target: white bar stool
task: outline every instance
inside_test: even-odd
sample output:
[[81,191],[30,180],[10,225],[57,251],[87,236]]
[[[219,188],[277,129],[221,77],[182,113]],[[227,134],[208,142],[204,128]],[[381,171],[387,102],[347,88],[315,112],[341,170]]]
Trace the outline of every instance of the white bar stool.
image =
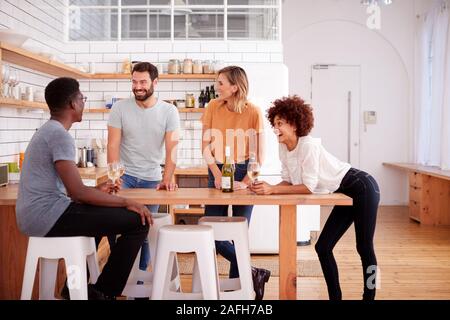
[[[152,294],[151,298],[155,300],[167,299],[176,300],[196,300],[200,299],[209,300],[216,300],[219,298],[218,285],[218,277],[213,229],[209,226],[191,225],[171,225],[161,227],[158,235],[157,256],[154,273],[153,282]],[[169,269],[173,264],[177,252],[185,253],[192,252],[196,253],[198,264],[201,292],[187,293],[181,291],[177,292],[170,290],[170,274]]]
[[[158,213],[153,215],[152,216],[154,224],[150,228],[148,235],[148,239],[150,250],[150,262],[152,271],[148,271],[140,270],[139,265],[141,253],[141,249],[136,258],[131,272],[127,281],[127,283],[122,293],[123,296],[127,296],[129,298],[146,298],[151,296],[153,277],[153,271],[155,267],[156,255],[156,250],[158,239],[158,232],[161,227],[167,225],[173,225],[171,214]],[[172,268],[171,283],[170,289],[174,291],[180,291],[180,281],[178,265],[176,257],[175,257]],[[137,284],[138,280],[144,283],[142,284]]]
[[39,300],[55,300],[54,294],[58,263],[58,259],[65,259],[67,278],[67,283],[71,300],[88,300],[86,262],[87,260],[90,276],[90,282],[95,284],[99,275],[99,270],[95,243],[95,239],[90,237],[29,237],[21,295],[21,300],[27,300],[31,299],[35,275],[38,261],[40,262],[39,285]]
[[[214,231],[214,236],[216,241],[234,241],[236,256],[239,272],[239,278],[227,279],[219,279],[220,300],[254,300],[255,296],[252,277],[251,266],[251,258],[249,248],[248,226],[246,217],[230,217],[208,216],[199,219],[199,225],[208,225],[212,227]],[[197,266],[194,263],[193,282],[193,291],[199,291],[199,275]]]

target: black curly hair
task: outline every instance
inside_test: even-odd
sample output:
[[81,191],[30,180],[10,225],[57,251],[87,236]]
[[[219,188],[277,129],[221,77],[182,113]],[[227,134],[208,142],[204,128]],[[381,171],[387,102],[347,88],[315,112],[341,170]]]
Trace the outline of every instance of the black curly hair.
[[314,125],[314,118],[311,106],[305,103],[303,99],[296,95],[284,97],[275,101],[272,107],[268,109],[267,113],[267,117],[273,128],[274,124],[274,120],[276,116],[283,119],[292,125],[296,127],[296,135],[300,137],[308,135],[312,129]]

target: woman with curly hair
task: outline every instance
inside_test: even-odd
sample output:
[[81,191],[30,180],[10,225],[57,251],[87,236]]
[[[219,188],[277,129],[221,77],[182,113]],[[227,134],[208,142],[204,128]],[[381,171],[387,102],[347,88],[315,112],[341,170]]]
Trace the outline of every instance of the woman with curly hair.
[[315,247],[317,252],[328,288],[328,292],[330,300],[342,300],[342,295],[339,282],[337,265],[332,251],[336,244],[353,222],[355,224],[356,246],[362,261],[364,282],[363,300],[373,300],[375,296],[377,270],[377,263],[373,243],[380,192],[377,183],[373,177],[367,173],[354,168],[349,164],[341,161],[326,151],[322,145],[320,139],[309,136],[314,124],[313,109],[297,96],[292,96],[276,100],[271,108],[267,111],[267,116],[278,138],[279,144],[279,154],[282,165],[282,182],[277,185],[271,185],[265,182],[260,182],[251,186],[252,191],[262,195],[273,194],[303,194],[340,192],[352,198],[353,206],[335,206],[326,222]]

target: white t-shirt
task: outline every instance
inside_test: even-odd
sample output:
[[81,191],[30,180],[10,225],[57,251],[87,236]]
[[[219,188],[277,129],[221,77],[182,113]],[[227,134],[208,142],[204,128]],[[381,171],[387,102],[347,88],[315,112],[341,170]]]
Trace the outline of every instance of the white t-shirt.
[[335,191],[339,188],[341,182],[345,175],[351,167],[349,163],[342,162],[325,150],[321,143],[321,139],[309,136],[299,137],[297,147],[293,151],[288,151],[287,145],[280,143],[279,149],[279,154],[282,165],[282,180],[290,183],[294,185],[304,184],[312,193],[331,193]]

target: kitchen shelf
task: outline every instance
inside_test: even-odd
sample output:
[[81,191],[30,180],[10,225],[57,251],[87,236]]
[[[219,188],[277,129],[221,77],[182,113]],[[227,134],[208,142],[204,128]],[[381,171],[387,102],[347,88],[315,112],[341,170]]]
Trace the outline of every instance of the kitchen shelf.
[[[49,111],[49,109],[46,103],[37,102],[33,102],[24,100],[19,100],[8,98],[0,98],[0,107],[8,107],[18,109],[25,109],[29,110],[36,109],[40,110]],[[84,113],[104,113],[109,112],[109,109],[89,109],[85,108]]]
[[[160,74],[159,77],[160,80],[216,80],[216,74]],[[130,79],[132,75],[121,73],[99,73],[95,74],[88,75],[92,79],[114,79],[118,80],[123,79]]]
[[[80,70],[57,61],[55,61],[43,56],[18,47],[13,46],[4,42],[0,42],[0,60],[4,60],[4,61],[48,74],[60,77],[64,76],[79,79],[117,79],[130,79],[131,75],[122,73],[102,73],[92,74],[80,71]],[[159,79],[164,80],[215,80],[217,74],[160,74]]]
[[44,103],[27,101],[23,100],[19,100],[8,98],[0,98],[0,106],[8,107],[12,107],[18,109],[36,109],[49,110],[46,104]]
[[[0,106],[5,107],[12,107],[18,109],[41,109],[47,111],[49,110],[46,103],[26,101],[27,100],[19,100],[8,98],[0,98]],[[178,108],[179,113],[205,113],[205,108]],[[84,113],[109,113],[111,109],[99,109],[101,108],[95,109],[96,108],[91,109],[85,108]]]
[[35,53],[30,52],[24,49],[13,46],[6,43],[0,42],[0,59],[7,62],[52,75],[60,77],[64,76],[67,77],[71,77],[79,79],[87,79],[91,77],[91,75],[64,64],[50,59]]
[[[178,111],[181,113],[204,113],[205,108],[178,108]],[[95,113],[109,113],[111,109],[101,108],[97,108],[99,109],[93,108],[95,109],[85,109],[84,112]]]
[[[32,52],[8,44],[0,41],[0,62],[4,61],[31,69],[44,73],[60,77],[72,77],[78,79],[130,79],[130,74],[108,73],[90,74],[81,71],[75,68],[53,60]],[[48,110],[46,103],[25,101],[6,98],[0,98],[0,106],[24,109],[35,109]],[[168,80],[214,80],[217,74],[161,74],[159,79]],[[205,109],[201,108],[181,108],[177,110],[181,113],[203,113]],[[85,109],[84,113],[109,113],[110,109]]]

